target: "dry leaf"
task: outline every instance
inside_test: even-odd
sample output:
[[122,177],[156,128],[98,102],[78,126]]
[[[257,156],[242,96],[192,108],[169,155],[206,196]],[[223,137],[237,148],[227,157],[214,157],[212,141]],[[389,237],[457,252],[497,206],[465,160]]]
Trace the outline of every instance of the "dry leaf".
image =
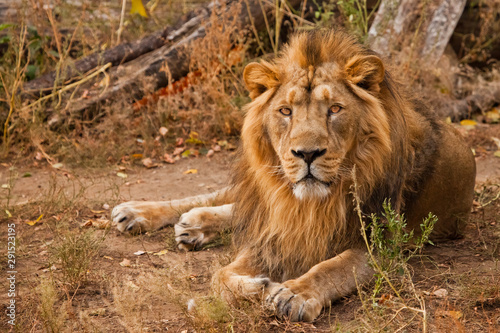
[[92,220],[88,220],[83,223],[81,225],[82,228],[88,228],[93,226],[93,222]]
[[105,76],[98,84],[99,87],[108,87],[110,83],[110,79],[109,75],[105,75]]
[[500,121],[500,113],[498,109],[494,108],[490,111],[486,112],[486,114],[485,115],[488,121],[488,122],[492,123],[496,123]]
[[446,297],[448,295],[448,291],[446,289],[442,288],[443,289],[439,289],[433,292],[433,296],[434,295],[441,298]]
[[213,149],[215,152],[220,152],[221,150],[221,146],[217,145],[215,145],[214,144]]
[[461,311],[445,310],[439,310],[438,309],[437,314],[443,317],[449,317],[458,320],[462,318],[463,317],[463,313]]
[[168,129],[165,127],[160,127],[159,132],[162,136],[164,136],[168,133]]
[[500,159],[500,150],[499,150],[495,152],[494,155],[495,157],[499,157]]
[[184,139],[179,137],[180,138],[176,138],[176,146],[182,146],[184,142]]
[[41,270],[44,272],[53,271],[57,270],[57,267],[54,265],[53,265],[48,268]]
[[39,222],[43,216],[43,214],[41,214],[36,220],[32,221],[28,221],[26,222],[28,225],[32,226]]
[[91,212],[95,214],[101,214],[105,212],[105,210],[92,210],[91,208]]
[[208,150],[208,151],[206,155],[208,158],[212,157],[215,153],[213,149],[212,149]]
[[179,147],[175,148],[175,149],[173,153],[173,157],[174,156],[181,154],[185,149],[185,147]]
[[110,227],[111,225],[111,221],[103,218],[99,219],[95,220],[97,221],[93,221],[93,226],[99,229],[106,229]]
[[126,284],[126,285],[135,290],[139,290],[141,288],[135,284],[131,281],[128,281]]
[[465,128],[468,129],[473,129],[477,124],[477,122],[473,120],[467,119],[463,119],[465,120],[460,121],[460,125]]
[[35,156],[35,159],[40,161],[44,159],[44,157],[42,153],[41,152],[37,152]]
[[159,166],[155,163],[154,164],[151,158],[146,158],[142,160],[142,164],[147,168],[149,169],[152,168]]
[[154,255],[159,256],[160,256],[165,254],[169,252],[167,249],[165,249],[158,252],[152,254]]
[[131,265],[131,263],[129,259],[123,259],[122,263],[121,261],[120,264],[121,266],[126,267],[130,267]]
[[101,218],[100,219],[94,220],[90,219],[84,222],[81,226],[82,227],[89,228],[87,227],[92,227],[100,229],[105,229],[111,226],[111,221]]
[[121,178],[125,178],[124,179],[128,177],[128,175],[124,173],[120,172],[119,171],[116,175]]
[[198,170],[196,169],[190,169],[185,171],[184,170],[183,174],[197,174],[198,172]]
[[498,149],[500,149],[500,139],[495,137],[491,137],[491,138],[497,146]]
[[142,255],[146,253],[147,252],[143,251],[139,250],[141,251],[137,251],[132,254],[139,256]]
[[132,6],[130,12],[130,14],[134,14],[136,13],[144,17],[148,17],[146,11],[142,2],[142,0],[132,0]]
[[136,160],[141,159],[143,158],[143,154],[133,154],[130,156],[134,159],[138,159]]
[[175,161],[170,154],[166,153],[165,153],[163,157],[164,162],[171,164],[174,164],[175,162]]
[[187,303],[187,308],[188,312],[192,312],[194,309],[196,305],[196,303],[194,299],[190,299]]
[[109,256],[103,256],[103,258],[110,260],[114,260],[115,259]]
[[56,163],[51,166],[56,169],[60,169],[63,168],[63,164],[61,163]]

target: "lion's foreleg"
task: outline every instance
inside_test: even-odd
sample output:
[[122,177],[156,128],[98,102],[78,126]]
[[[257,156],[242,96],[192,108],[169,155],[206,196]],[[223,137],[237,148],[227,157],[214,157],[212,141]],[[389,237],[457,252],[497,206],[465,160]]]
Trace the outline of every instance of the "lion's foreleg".
[[265,302],[274,309],[279,316],[287,317],[293,321],[313,321],[320,313],[322,308],[329,305],[331,301],[336,300],[357,290],[357,284],[363,284],[370,280],[373,275],[373,271],[368,265],[368,261],[364,251],[360,250],[350,249],[333,258],[320,263],[312,267],[308,272],[296,279],[290,280],[278,285],[272,287]]
[[252,266],[252,262],[248,253],[244,251],[237,256],[236,260],[227,266],[224,267],[215,273],[212,280],[212,287],[213,291],[221,295],[222,298],[229,302],[231,302],[238,298],[251,298],[258,299],[262,297],[269,287],[273,284],[268,278],[261,275],[261,272]]
[[117,226],[118,230],[122,232],[138,233],[152,230],[156,230],[168,225],[173,225],[181,215],[194,207],[226,204],[230,200],[227,187],[225,189],[209,194],[200,195],[178,200],[166,201],[152,201],[148,202],[134,201],[125,202],[117,206],[113,209],[111,217],[113,221]]
[[179,222],[175,226],[175,238],[179,248],[183,250],[193,250],[198,249],[218,236],[220,232],[229,227],[232,214],[233,204],[226,204],[226,205],[211,207],[200,207],[194,208],[180,216]]

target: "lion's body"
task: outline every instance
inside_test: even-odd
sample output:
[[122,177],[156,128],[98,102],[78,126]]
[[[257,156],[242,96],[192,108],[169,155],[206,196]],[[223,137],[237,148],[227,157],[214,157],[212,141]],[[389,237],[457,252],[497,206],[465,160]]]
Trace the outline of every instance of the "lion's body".
[[[366,262],[360,230],[360,223],[354,210],[352,190],[355,182],[363,213],[379,213],[386,198],[396,210],[406,215],[408,227],[418,232],[423,218],[431,212],[439,217],[433,235],[433,239],[452,238],[460,235],[471,207],[475,174],[475,164],[471,151],[451,127],[437,120],[424,104],[407,97],[400,87],[392,80],[378,57],[344,33],[314,31],[296,35],[280,57],[272,63],[251,64],[245,69],[244,78],[253,100],[247,107],[242,133],[242,146],[230,196],[235,206],[206,211],[211,217],[224,215],[226,220],[232,208],[235,245],[239,253],[235,262],[219,271],[214,278],[214,287],[229,298],[238,293],[248,296],[263,291],[279,315],[288,315],[294,320],[313,320],[325,304],[355,290],[354,268],[359,282],[368,281],[372,273]],[[176,227],[179,244],[201,244],[208,238],[191,237],[192,229],[203,230],[205,222],[214,220],[194,211],[185,215]],[[206,222],[206,228],[212,231],[214,222]]]
[[[394,207],[406,213],[410,226],[418,231],[423,218],[432,212],[440,217],[433,238],[443,238],[457,236],[468,214],[472,200],[475,172],[472,154],[460,137],[447,125],[437,121],[432,113],[417,101],[408,100],[386,73],[375,91],[358,93],[348,86],[346,77],[336,73],[330,91],[353,94],[355,98],[350,108],[364,109],[350,125],[360,131],[351,134],[355,145],[344,154],[341,167],[346,171],[337,181],[326,198],[298,199],[290,189],[289,180],[274,173],[268,166],[278,167],[280,163],[269,133],[280,130],[280,140],[290,140],[290,131],[270,127],[266,120],[268,107],[285,86],[287,93],[294,89],[314,90],[316,79],[316,86],[329,82],[323,78],[322,69],[334,63],[341,69],[352,58],[372,55],[349,36],[338,34],[303,34],[294,40],[281,58],[271,65],[280,85],[276,85],[271,77],[268,89],[260,95],[248,106],[246,119],[242,133],[243,148],[234,183],[236,187],[235,210],[236,240],[239,247],[251,250],[255,265],[274,280],[283,281],[303,275],[313,265],[353,247],[362,246],[359,220],[354,212],[350,170],[356,165],[357,180],[364,213],[379,213],[384,199],[390,199]],[[320,126],[302,129],[306,132],[305,140],[317,136],[325,120],[320,118]],[[306,119],[292,126],[308,126]],[[319,116],[308,109],[309,119]],[[306,79],[310,67],[316,72]],[[332,159],[327,167],[333,167],[337,161]],[[296,141],[295,146],[304,142]]]

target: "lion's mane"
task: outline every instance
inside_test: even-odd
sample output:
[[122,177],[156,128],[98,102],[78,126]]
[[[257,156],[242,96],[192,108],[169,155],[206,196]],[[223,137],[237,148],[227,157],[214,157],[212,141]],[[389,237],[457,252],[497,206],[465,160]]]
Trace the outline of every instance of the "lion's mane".
[[[399,210],[428,171],[425,166],[433,154],[432,147],[436,137],[423,138],[415,110],[419,106],[401,95],[400,88],[391,78],[387,70],[378,92],[370,93],[363,86],[370,83],[345,74],[344,83],[349,90],[358,97],[359,102],[368,106],[371,115],[359,120],[355,146],[346,157],[337,180],[333,186],[331,193],[326,199],[299,200],[293,194],[288,183],[279,173],[273,172],[280,162],[271,143],[262,110],[273,96],[281,84],[288,80],[284,69],[291,63],[299,64],[303,68],[333,61],[344,67],[360,58],[375,54],[346,34],[341,32],[316,30],[295,35],[280,56],[272,62],[261,62],[273,74],[265,78],[257,77],[250,80],[268,80],[264,83],[270,89],[251,95],[253,100],[246,108],[246,115],[242,131],[242,143],[233,181],[235,196],[234,239],[237,249],[252,251],[255,266],[277,282],[300,276],[316,264],[352,247],[362,246],[359,220],[355,216],[353,202],[351,169],[356,168],[357,193],[361,199],[364,213],[378,212],[384,199],[389,198],[395,208]],[[415,156],[419,144],[428,146],[427,156]]]

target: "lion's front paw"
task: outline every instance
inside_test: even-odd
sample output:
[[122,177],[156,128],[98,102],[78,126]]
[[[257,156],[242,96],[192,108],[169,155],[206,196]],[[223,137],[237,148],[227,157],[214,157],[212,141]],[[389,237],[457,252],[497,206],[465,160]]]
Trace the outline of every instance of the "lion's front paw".
[[113,223],[117,225],[117,229],[122,232],[138,233],[147,231],[149,226],[147,219],[143,216],[140,208],[138,207],[141,203],[132,202],[125,202],[113,208],[111,216]]
[[200,207],[191,209],[190,211],[181,215],[178,223],[174,226],[176,239],[179,249],[188,251],[200,249],[204,245],[214,239],[217,235],[217,233],[212,226],[213,222],[213,213],[211,210],[215,207]]
[[272,287],[268,296],[266,299],[266,305],[275,312],[280,317],[287,318],[291,321],[304,321],[308,322],[312,321],[318,317],[322,309],[322,305],[318,299],[309,296],[304,293],[295,293],[289,288],[282,284],[280,284]]

